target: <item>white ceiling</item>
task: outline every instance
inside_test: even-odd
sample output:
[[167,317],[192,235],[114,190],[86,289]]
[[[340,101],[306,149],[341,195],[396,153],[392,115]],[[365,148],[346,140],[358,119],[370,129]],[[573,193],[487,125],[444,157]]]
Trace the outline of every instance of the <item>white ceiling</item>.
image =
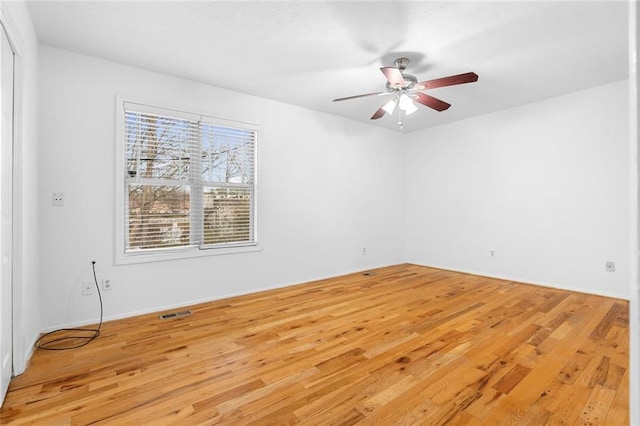
[[397,120],[389,115],[373,122],[369,118],[385,100],[377,96],[333,103],[334,98],[384,90],[385,78],[378,68],[392,65],[396,57],[405,56],[411,60],[407,70],[421,81],[471,71],[480,75],[477,83],[434,89],[427,93],[452,104],[449,110],[438,112],[422,107],[405,121],[404,131],[409,132],[628,78],[628,5],[626,1],[510,1],[340,2],[336,1],[308,2],[297,1],[263,2],[122,1],[118,2],[28,0],[28,7],[40,42],[77,52],[333,114],[398,131]]

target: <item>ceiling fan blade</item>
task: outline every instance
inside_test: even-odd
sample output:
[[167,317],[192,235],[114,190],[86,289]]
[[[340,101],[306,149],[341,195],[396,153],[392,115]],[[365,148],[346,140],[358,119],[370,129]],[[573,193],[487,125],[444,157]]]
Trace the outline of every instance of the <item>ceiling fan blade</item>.
[[449,108],[451,105],[443,101],[433,97],[417,91],[414,95],[416,96],[416,101],[420,103],[437,111],[443,111]]
[[386,92],[374,92],[376,93],[371,93],[358,95],[340,98],[333,99],[333,102],[335,102],[353,99],[371,96],[386,94]]
[[371,116],[372,117],[369,119],[374,120],[381,118],[385,113],[384,109],[381,107]]
[[420,82],[415,86],[423,86],[419,90],[430,89],[461,84],[475,82],[478,80],[478,75],[473,72],[463,73],[464,74],[455,75],[437,79]]
[[379,69],[383,72],[389,83],[392,87],[402,87],[406,86],[406,83],[399,68],[395,67],[383,67]]

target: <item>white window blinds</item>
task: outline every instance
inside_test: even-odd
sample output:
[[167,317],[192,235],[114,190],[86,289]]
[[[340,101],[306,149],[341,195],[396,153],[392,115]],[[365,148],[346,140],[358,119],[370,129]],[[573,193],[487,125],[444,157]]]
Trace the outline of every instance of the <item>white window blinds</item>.
[[124,184],[124,231],[125,253],[129,254],[167,250],[255,245],[255,185],[257,128],[253,125],[227,121],[199,115],[167,110],[131,103],[124,104]]
[[251,130],[217,125],[210,123],[200,123],[203,153],[201,173],[202,183],[203,240],[204,245],[251,242],[254,238],[253,233],[253,212],[255,161],[256,132]]

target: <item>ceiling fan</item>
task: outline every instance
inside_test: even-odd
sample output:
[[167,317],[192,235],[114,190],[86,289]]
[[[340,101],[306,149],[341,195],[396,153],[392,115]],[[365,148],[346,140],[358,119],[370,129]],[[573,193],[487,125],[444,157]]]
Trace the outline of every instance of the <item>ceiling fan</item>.
[[420,91],[442,87],[474,82],[478,81],[478,75],[472,72],[419,82],[415,76],[404,72],[409,62],[405,57],[394,60],[395,67],[385,67],[379,68],[387,79],[386,91],[358,95],[334,99],[333,102],[341,101],[371,96],[381,96],[390,95],[394,97],[383,105],[371,116],[371,120],[380,119],[385,113],[392,115],[397,105],[398,111],[399,125],[403,127],[399,111],[404,111],[405,115],[411,114],[417,110],[414,101],[438,111],[443,111],[449,108],[450,104]]

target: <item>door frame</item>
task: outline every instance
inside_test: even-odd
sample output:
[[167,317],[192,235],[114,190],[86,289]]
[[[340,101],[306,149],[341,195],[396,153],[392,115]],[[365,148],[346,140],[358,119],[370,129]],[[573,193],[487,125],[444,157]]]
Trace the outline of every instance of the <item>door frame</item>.
[[14,376],[23,373],[26,368],[26,364],[33,350],[25,348],[23,305],[23,267],[22,241],[23,217],[23,193],[22,189],[23,185],[21,177],[23,173],[23,103],[24,83],[23,42],[18,33],[17,26],[11,16],[0,9],[0,24],[4,29],[14,54],[14,87],[13,118],[13,174],[12,178],[13,216],[12,274],[13,278],[12,295],[12,367]]

